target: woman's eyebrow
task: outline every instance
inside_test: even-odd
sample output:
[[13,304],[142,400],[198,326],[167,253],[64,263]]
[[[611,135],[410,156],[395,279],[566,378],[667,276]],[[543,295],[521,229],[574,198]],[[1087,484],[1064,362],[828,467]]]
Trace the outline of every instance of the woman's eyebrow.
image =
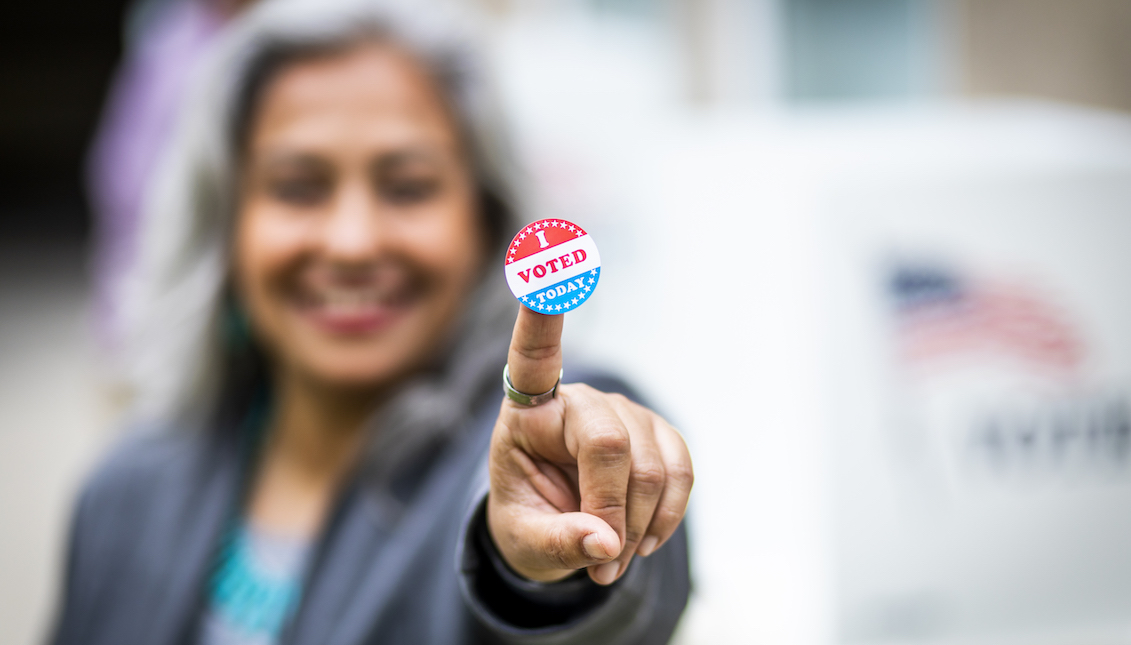
[[437,166],[444,163],[445,157],[439,150],[429,146],[420,146],[397,150],[380,154],[371,164],[374,171],[381,172],[392,170],[405,166],[416,164],[422,164],[430,166]]
[[326,160],[316,155],[307,153],[282,150],[268,150],[259,155],[252,161],[254,165],[266,170],[285,169],[317,170],[321,171],[330,170],[332,165]]

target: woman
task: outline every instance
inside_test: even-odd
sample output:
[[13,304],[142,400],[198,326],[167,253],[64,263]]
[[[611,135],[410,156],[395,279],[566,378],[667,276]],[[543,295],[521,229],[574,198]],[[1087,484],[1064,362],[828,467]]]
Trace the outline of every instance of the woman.
[[[402,6],[323,2],[267,3],[248,14],[221,49],[157,193],[138,291],[137,375],[140,417],[156,420],[118,449],[87,485],[77,511],[56,643],[655,643],[667,641],[687,599],[688,577],[682,519],[691,485],[691,462],[679,434],[652,412],[615,392],[624,388],[609,378],[577,372],[579,383],[559,386],[561,318],[520,309],[506,347],[515,305],[502,286],[499,258],[508,234],[518,227],[508,167],[462,35],[411,2]],[[499,372],[507,361],[513,390],[499,405]],[[549,394],[532,407],[522,393]]]

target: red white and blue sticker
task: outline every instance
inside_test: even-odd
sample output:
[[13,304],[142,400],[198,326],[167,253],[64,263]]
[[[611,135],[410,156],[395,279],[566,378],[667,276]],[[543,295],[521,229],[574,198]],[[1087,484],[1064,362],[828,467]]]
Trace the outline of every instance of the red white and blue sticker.
[[590,235],[576,224],[561,219],[544,219],[528,225],[515,236],[508,249],[505,270],[506,279],[511,290],[519,301],[532,310],[543,314],[559,314],[575,309],[588,300],[597,286],[600,276],[600,258],[597,248]]

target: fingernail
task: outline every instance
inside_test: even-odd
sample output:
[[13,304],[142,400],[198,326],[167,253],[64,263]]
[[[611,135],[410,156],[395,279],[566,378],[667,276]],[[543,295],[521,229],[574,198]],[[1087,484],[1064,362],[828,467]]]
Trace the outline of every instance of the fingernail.
[[597,582],[604,585],[611,584],[616,578],[620,565],[619,563],[614,561],[597,566],[595,570],[595,577]]
[[583,549],[590,558],[597,560],[605,560],[612,556],[606,549],[596,533],[591,533],[584,538],[582,543]]
[[641,542],[638,548],[637,553],[642,556],[647,557],[657,548],[658,542],[658,538],[655,536],[646,536]]

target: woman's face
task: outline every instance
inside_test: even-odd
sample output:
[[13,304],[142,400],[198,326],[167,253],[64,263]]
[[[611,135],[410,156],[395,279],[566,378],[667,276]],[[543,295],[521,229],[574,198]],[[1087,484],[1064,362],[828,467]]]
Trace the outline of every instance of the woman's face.
[[280,369],[331,387],[376,388],[388,385],[434,357],[475,283],[487,248],[477,212],[473,180],[466,165],[457,130],[435,85],[413,58],[391,46],[366,43],[337,54],[286,65],[265,87],[249,130],[236,234],[235,261],[237,288],[255,331]]

